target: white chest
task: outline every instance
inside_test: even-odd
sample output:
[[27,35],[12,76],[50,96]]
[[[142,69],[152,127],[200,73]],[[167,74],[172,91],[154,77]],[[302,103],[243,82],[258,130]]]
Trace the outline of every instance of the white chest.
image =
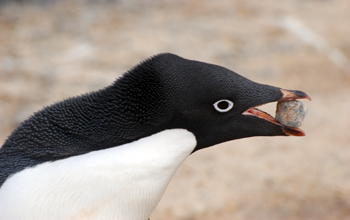
[[113,148],[102,150],[49,163],[41,164],[35,167],[26,169],[14,175],[7,180],[0,189],[0,219],[12,220],[29,219],[94,219],[147,220],[159,201],[173,175],[180,165],[186,159],[196,146],[196,139],[192,133],[182,129],[164,131],[138,141]]

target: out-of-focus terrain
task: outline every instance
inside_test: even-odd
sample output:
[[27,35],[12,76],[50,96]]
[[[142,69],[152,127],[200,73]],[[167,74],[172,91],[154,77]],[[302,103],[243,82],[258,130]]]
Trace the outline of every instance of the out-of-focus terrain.
[[[45,1],[41,0],[21,1],[3,1],[0,4],[0,138],[1,145],[16,126],[37,110],[68,97],[99,89],[110,84],[124,72],[147,57],[162,52],[172,52],[184,57],[225,66],[252,80],[285,88],[303,90],[312,97],[312,102],[304,101],[309,111],[303,126],[308,136],[302,138],[292,137],[259,137],[233,141],[200,151],[190,156],[177,172],[151,219],[184,220],[234,219],[265,220],[285,219],[289,220],[304,219],[312,220],[335,219],[350,219],[350,13],[350,0],[267,0],[263,1],[243,0],[212,0],[144,1],[130,0],[112,1]],[[264,108],[273,115],[275,106],[269,105]]]

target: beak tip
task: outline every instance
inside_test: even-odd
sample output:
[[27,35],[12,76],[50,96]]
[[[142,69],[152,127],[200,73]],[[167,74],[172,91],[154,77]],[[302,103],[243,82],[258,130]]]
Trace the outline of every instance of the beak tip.
[[306,133],[302,130],[298,128],[282,127],[282,131],[288,136],[306,136]]
[[311,97],[304,92],[297,90],[292,91],[296,94],[295,95],[301,98],[303,98],[307,99],[311,101]]
[[304,99],[309,99],[307,100],[311,101],[311,97],[304,92],[297,90],[292,90],[280,89],[283,95],[282,99],[280,100],[287,100]]

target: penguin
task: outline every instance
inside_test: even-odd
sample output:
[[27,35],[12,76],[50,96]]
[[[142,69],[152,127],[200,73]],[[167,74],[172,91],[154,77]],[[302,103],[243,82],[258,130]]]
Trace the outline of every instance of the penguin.
[[220,66],[186,59],[168,52],[151,57],[135,66],[109,86],[102,89],[56,103],[35,113],[12,132],[0,149],[0,220],[43,219],[94,219],[147,220],[158,203],[173,175],[185,159],[194,152],[220,143],[242,138],[257,136],[304,136],[305,132],[299,128],[288,127],[279,123],[275,118],[257,108],[257,106],[282,100],[311,99],[306,93],[296,90],[289,90],[254,82],[230,70]]

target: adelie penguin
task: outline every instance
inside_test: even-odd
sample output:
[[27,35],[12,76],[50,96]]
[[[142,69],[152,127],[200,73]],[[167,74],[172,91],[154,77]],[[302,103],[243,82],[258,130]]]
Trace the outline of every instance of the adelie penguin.
[[255,108],[256,106],[281,100],[310,99],[304,92],[283,89],[250,81],[234,72],[220,66],[185,59],[173,54],[159,54],[144,61],[126,73],[111,85],[98,91],[65,100],[44,108],[23,122],[8,138],[0,150],[0,220],[90,219],[147,220],[159,201],[173,175],[180,165],[191,153],[226,141],[255,136],[303,136],[304,132],[298,128],[287,127],[279,123],[271,116]]

